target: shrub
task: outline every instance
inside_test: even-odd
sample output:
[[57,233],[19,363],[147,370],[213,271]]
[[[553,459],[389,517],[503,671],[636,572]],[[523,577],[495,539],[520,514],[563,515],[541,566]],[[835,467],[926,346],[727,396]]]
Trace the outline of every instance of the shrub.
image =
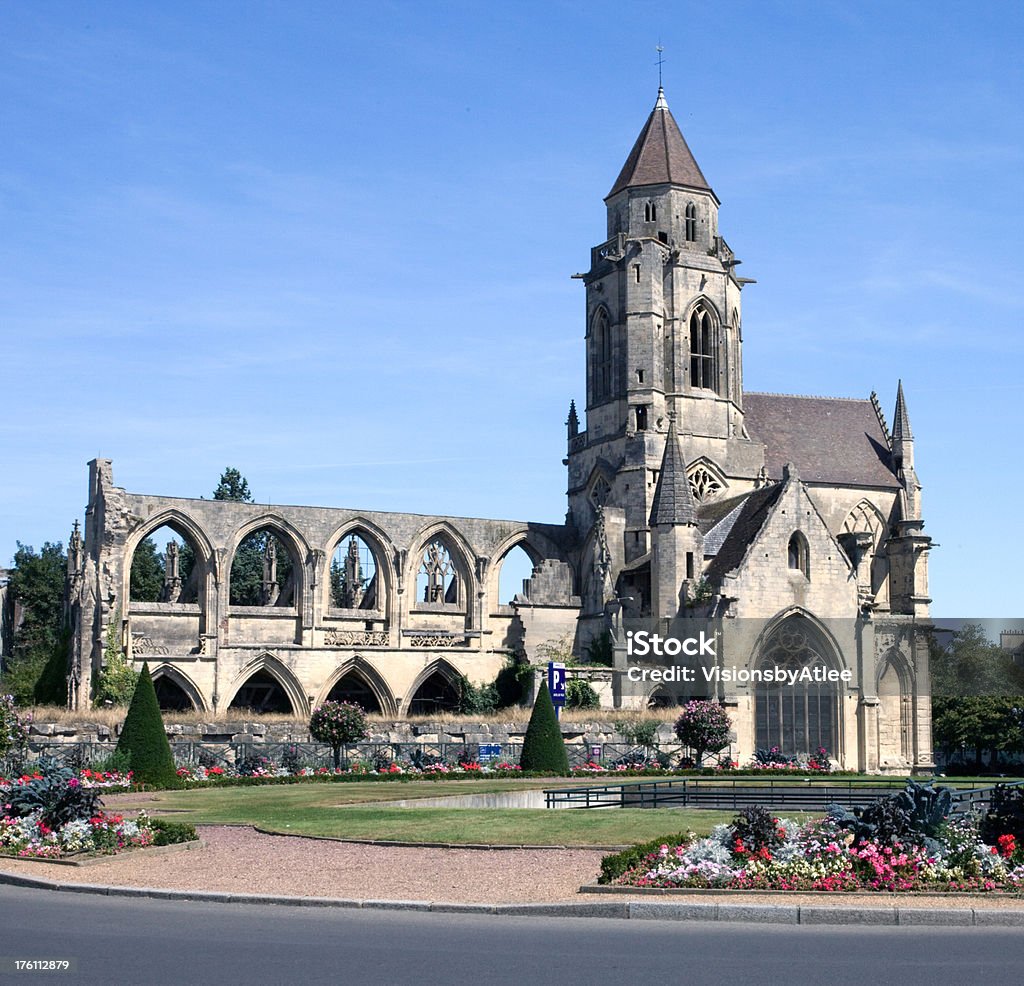
[[195,841],[198,837],[195,827],[190,823],[170,821],[163,819],[155,818],[150,820],[150,827],[153,832],[153,846],[160,846]]
[[566,707],[573,709],[596,709],[600,707],[600,701],[598,695],[589,683],[576,677],[566,681]]
[[734,818],[732,828],[732,836],[737,846],[741,844],[745,852],[755,854],[762,850],[773,850],[784,841],[784,831],[780,829],[780,820],[765,808],[760,806],[752,806],[741,810]]
[[27,749],[28,737],[28,715],[24,717],[19,713],[13,695],[0,695],[0,760],[7,758],[18,760],[23,758]]
[[614,642],[610,631],[604,629],[602,633],[592,639],[585,649],[587,660],[591,663],[609,667],[613,667],[614,659]]
[[326,701],[314,710],[309,723],[310,733],[314,740],[329,744],[332,748],[335,768],[340,766],[340,754],[342,746],[364,739],[368,734],[366,726],[366,713],[358,704],[341,701]]
[[981,837],[988,843],[994,845],[999,836],[1010,834],[1014,836],[1017,842],[1024,843],[1024,788],[997,784],[994,788],[989,806],[981,824]]
[[523,771],[549,772],[561,774],[569,774],[568,757],[548,687],[542,683],[538,691],[531,716],[524,739],[520,762],[520,766]]
[[717,753],[728,745],[731,726],[730,719],[722,706],[715,702],[704,700],[690,700],[676,721],[674,728],[677,736],[683,744],[694,750],[696,765],[701,767],[704,756],[707,752]]
[[114,617],[108,626],[102,667],[95,683],[93,704],[98,707],[108,703],[117,706],[123,706],[133,700],[140,676],[129,663],[123,653],[118,638],[118,628],[120,624],[120,611],[115,611]]
[[643,746],[651,746],[656,742],[658,729],[660,724],[658,720],[639,716],[633,716],[622,721],[619,726],[619,733],[629,742]]
[[171,788],[179,786],[175,764],[164,726],[147,662],[143,667],[122,728],[116,751],[128,755],[134,783],[156,787]]

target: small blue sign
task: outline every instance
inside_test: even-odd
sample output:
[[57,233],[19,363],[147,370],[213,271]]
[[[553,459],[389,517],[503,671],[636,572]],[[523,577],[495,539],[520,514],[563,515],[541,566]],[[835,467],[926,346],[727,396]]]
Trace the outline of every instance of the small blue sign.
[[548,686],[552,701],[556,708],[564,706],[566,702],[566,672],[564,663],[556,662],[548,662]]
[[500,744],[480,744],[478,747],[478,757],[479,761],[492,760],[499,759],[501,756],[502,748]]

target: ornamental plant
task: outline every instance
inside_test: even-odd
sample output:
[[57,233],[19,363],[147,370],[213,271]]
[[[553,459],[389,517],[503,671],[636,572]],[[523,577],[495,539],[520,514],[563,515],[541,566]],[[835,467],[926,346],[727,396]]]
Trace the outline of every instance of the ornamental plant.
[[173,788],[179,785],[175,764],[164,726],[148,665],[144,663],[117,744],[117,752],[128,756],[135,783],[164,788]]
[[342,747],[366,738],[368,734],[366,723],[366,713],[359,704],[343,701],[326,701],[314,710],[309,723],[310,733],[314,740],[329,744],[332,748],[335,769],[340,768]]
[[550,693],[545,683],[538,688],[531,717],[524,738],[520,761],[521,770],[564,774],[569,774],[568,757]]
[[20,715],[12,695],[0,695],[0,760],[7,758],[18,759],[22,757],[27,747],[28,739],[28,725],[29,717]]
[[674,726],[675,733],[681,742],[694,750],[696,766],[700,767],[707,752],[718,753],[728,745],[731,727],[731,722],[723,707],[717,703],[705,700],[691,700],[683,709]]

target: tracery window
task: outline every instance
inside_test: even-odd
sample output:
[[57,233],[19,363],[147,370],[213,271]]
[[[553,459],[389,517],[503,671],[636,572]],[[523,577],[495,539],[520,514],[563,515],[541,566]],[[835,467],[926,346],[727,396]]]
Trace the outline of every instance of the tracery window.
[[724,488],[721,482],[704,466],[698,466],[689,474],[689,482],[692,495],[699,502],[704,502],[717,496]]
[[758,684],[755,689],[755,739],[757,748],[768,750],[775,748],[786,755],[815,754],[823,747],[831,755],[837,755],[839,700],[839,685],[822,679],[829,666],[820,652],[824,648],[800,624],[802,620],[787,620],[769,639],[761,651],[758,668],[795,671],[799,676],[793,684],[775,682]]
[[357,534],[353,533],[339,543],[332,556],[329,574],[332,605],[340,608],[373,610],[380,606],[376,559],[367,542]]
[[417,590],[422,603],[458,603],[458,575],[455,562],[444,542],[439,539],[433,539],[426,547],[423,554],[417,580]]
[[688,242],[696,242],[696,205],[692,202],[686,205],[685,214],[685,240]]
[[699,306],[691,314],[689,322],[690,347],[690,382],[692,387],[714,390],[718,390],[717,375],[717,353],[715,324],[710,312]]

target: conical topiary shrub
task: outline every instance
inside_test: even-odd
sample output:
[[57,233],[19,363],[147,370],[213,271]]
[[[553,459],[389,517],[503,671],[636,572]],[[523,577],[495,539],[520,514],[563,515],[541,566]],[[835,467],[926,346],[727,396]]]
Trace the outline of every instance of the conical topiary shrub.
[[176,770],[147,663],[144,663],[117,744],[117,752],[126,754],[133,774],[133,783],[169,789],[179,785]]
[[539,688],[524,740],[520,761],[520,766],[523,771],[549,772],[560,774],[569,774],[568,757],[552,701],[546,683],[542,683]]

